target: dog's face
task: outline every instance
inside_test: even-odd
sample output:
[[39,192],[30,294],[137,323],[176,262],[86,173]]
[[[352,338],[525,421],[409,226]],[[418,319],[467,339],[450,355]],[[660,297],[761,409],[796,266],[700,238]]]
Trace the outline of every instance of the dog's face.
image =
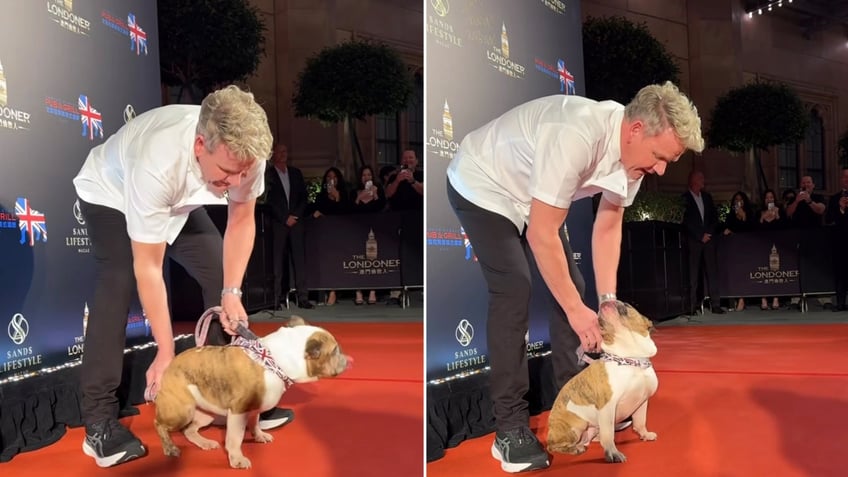
[[342,353],[340,347],[333,336],[324,330],[320,330],[313,333],[307,340],[305,350],[305,356],[308,376],[313,378],[334,377],[346,370],[349,364],[348,357]]
[[655,344],[651,337],[653,326],[652,322],[628,304],[619,301],[602,304],[599,315],[599,322],[603,339],[602,349],[606,352],[612,354],[637,358],[649,358],[655,356],[657,349]]

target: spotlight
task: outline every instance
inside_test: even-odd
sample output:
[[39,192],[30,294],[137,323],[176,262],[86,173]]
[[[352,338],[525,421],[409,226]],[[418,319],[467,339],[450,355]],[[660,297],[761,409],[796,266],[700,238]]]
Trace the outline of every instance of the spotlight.
[[762,15],[762,11],[761,7],[758,11],[758,14],[761,15]]

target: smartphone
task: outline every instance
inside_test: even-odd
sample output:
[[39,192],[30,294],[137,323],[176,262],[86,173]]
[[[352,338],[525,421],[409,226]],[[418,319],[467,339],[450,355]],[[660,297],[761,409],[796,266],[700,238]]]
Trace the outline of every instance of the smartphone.
[[771,211],[775,208],[775,206],[773,202],[769,202],[771,203],[768,203],[768,210]]

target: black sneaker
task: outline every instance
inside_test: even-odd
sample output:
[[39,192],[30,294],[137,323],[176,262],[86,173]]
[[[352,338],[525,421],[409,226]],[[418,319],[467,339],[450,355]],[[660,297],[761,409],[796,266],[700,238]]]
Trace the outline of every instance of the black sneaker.
[[294,414],[291,409],[273,408],[260,414],[259,419],[259,425],[260,429],[265,430],[274,429],[290,422],[294,419]]
[[531,430],[526,425],[509,430],[497,432],[491,451],[493,457],[501,462],[501,467],[505,472],[514,473],[547,468],[550,464],[549,457]]
[[141,441],[116,419],[110,418],[86,426],[86,435],[83,445],[83,450],[86,455],[94,458],[99,467],[111,467],[146,455],[146,450]]

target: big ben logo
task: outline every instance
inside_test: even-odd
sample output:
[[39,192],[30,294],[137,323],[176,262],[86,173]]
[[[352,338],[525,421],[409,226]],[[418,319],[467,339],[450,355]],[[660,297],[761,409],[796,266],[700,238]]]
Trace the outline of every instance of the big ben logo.
[[366,243],[365,252],[366,250],[366,259],[371,260],[376,260],[378,253],[378,244],[374,234],[373,229],[370,229]]
[[0,61],[0,107],[5,107],[8,101],[6,77],[5,76],[2,64]]
[[453,141],[453,133],[452,118],[447,100],[446,99],[444,103],[443,114],[443,130],[444,138],[449,141]]
[[507,34],[505,26],[505,23],[502,23],[501,42],[501,48],[503,57],[507,59],[509,58],[509,43]]
[[775,245],[773,244],[769,258],[769,269],[774,272],[778,271],[780,268],[780,258]]

